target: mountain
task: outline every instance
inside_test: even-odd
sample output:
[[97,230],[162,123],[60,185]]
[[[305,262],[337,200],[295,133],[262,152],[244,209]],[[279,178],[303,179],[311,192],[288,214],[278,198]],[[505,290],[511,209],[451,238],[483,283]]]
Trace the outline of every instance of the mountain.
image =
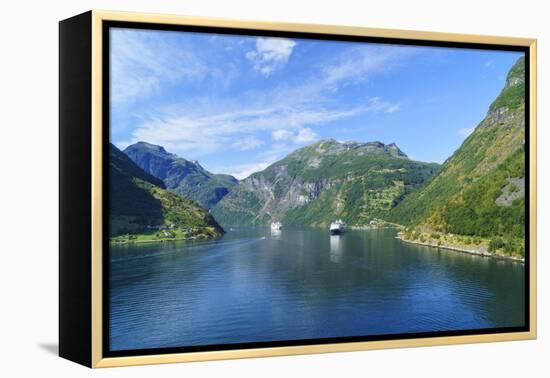
[[110,143],[109,170],[110,196],[110,237],[127,234],[154,234],[166,228],[166,236],[172,233],[183,238],[183,233],[192,234],[186,236],[219,236],[224,230],[219,226],[209,213],[195,203],[165,189],[162,181],[145,172],[116,147]]
[[139,142],[127,147],[124,151],[138,166],[148,173],[163,181],[166,188],[196,202],[203,207],[209,209],[222,199],[228,193],[231,188],[237,184],[238,180],[229,175],[219,174],[214,174],[206,170],[196,161],[190,161],[168,152],[161,146],[151,144],[144,142]]
[[416,191],[406,198],[390,212],[389,219],[422,231],[458,234],[493,239],[493,245],[499,245],[509,252],[523,253],[524,224],[525,216],[525,74],[524,59],[521,58],[514,64],[509,73],[504,87],[499,95],[490,106],[486,116],[452,156],[446,160],[438,173],[422,188]]
[[360,143],[356,142],[339,142],[329,138],[297,150],[260,172],[255,173],[243,180],[210,211],[222,225],[262,225],[275,220],[285,223],[304,226],[326,224],[337,218],[341,218],[350,224],[364,225],[374,218],[383,216],[405,196],[423,183],[438,170],[438,165],[412,161],[394,144],[385,145],[379,142]]

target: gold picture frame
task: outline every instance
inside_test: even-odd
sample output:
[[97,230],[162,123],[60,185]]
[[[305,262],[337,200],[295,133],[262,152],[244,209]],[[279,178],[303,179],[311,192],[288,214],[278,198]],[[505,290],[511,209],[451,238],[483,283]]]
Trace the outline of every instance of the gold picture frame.
[[[82,140],[89,141],[91,170],[85,173],[90,178],[82,185],[90,185],[89,222],[77,230],[69,227],[77,227],[68,215],[62,223],[60,240],[68,237],[68,231],[87,233],[88,239],[61,242],[60,251],[60,355],[91,367],[106,367],[275,356],[411,347],[535,339],[537,334],[536,262],[537,156],[536,150],[537,98],[537,43],[536,39],[372,28],[362,27],[251,21],[225,19],[93,10],[80,16],[61,22],[60,45],[60,74],[64,76],[64,59],[73,59],[79,48],[89,48],[89,54],[79,59],[91,58],[87,67],[91,76],[84,80],[77,72],[73,77],[86,82],[83,92],[90,91],[89,104],[78,97],[60,96],[61,150],[60,163],[67,175],[72,174],[69,166],[63,167],[64,161],[75,154],[74,150],[63,150],[64,131],[75,127],[74,121],[89,120],[89,128],[83,127]],[[103,193],[105,189],[103,179],[105,152],[103,148],[103,126],[105,103],[103,97],[104,52],[103,48],[104,22],[126,22],[148,24],[179,25],[237,29],[247,29],[258,31],[328,34],[338,36],[374,37],[413,41],[446,42],[485,45],[518,46],[526,48],[529,58],[529,111],[529,220],[528,280],[529,294],[529,330],[522,332],[478,334],[375,341],[370,341],[228,350],[115,357],[104,357],[103,302],[103,252],[104,244],[103,219]],[[84,102],[81,106],[89,112],[85,115],[69,115],[67,108],[76,100]],[[61,204],[61,217],[73,201],[77,201],[79,194],[60,194],[67,201]],[[72,253],[80,253],[76,246],[86,250],[85,258],[80,261],[71,260],[68,249],[72,247]],[[69,270],[76,272],[87,272],[82,279],[89,280],[89,286],[77,283]],[[84,307],[77,310],[76,290],[84,290],[82,301]],[[89,42],[82,46],[74,35],[78,31],[85,33],[84,41],[89,36]],[[60,80],[61,90],[69,88],[72,83],[70,78]],[[77,352],[78,339],[90,343]],[[70,322],[79,316],[78,325]],[[89,311],[89,316],[82,317],[82,312]],[[61,175],[62,187],[64,174],[62,168]],[[68,286],[73,286],[75,291],[71,292]]]

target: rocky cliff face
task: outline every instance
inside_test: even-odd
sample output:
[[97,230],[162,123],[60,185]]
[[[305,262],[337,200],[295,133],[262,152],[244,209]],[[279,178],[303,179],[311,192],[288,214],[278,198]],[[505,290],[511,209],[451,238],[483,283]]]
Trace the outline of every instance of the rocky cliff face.
[[168,152],[163,147],[143,142],[139,142],[125,148],[124,153],[130,157],[138,166],[148,173],[163,181],[166,188],[196,202],[205,208],[209,209],[222,199],[237,182],[234,177],[227,175],[220,175],[214,174],[206,170],[196,161],[190,161]]
[[331,139],[320,141],[296,151],[261,172],[255,173],[242,181],[212,209],[212,213],[222,225],[261,225],[276,220],[287,224],[304,225],[316,225],[325,224],[336,218],[342,218],[350,224],[364,224],[390,210],[407,194],[438,170],[438,165],[412,161],[394,144],[386,145],[380,142],[340,142]]

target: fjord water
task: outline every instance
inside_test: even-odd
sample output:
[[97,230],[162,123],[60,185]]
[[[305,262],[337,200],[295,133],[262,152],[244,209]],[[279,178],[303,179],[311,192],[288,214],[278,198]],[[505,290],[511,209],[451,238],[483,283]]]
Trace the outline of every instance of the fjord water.
[[199,242],[177,242],[112,246],[110,252],[110,336],[111,350],[120,350],[339,337],[522,326],[524,322],[524,264],[481,257],[440,249],[407,244],[395,239],[396,230],[350,230],[342,236],[330,236],[325,229],[285,229],[275,234],[264,228],[230,231],[218,240]]

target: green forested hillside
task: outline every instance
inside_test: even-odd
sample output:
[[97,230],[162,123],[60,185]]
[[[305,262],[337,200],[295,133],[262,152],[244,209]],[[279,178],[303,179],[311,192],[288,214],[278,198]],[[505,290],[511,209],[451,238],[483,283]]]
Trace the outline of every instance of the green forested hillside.
[[523,254],[524,221],[525,217],[525,153],[524,149],[525,127],[525,84],[524,61],[522,57],[510,70],[504,89],[491,105],[488,114],[461,146],[443,165],[438,173],[423,187],[406,198],[390,212],[388,219],[406,225],[419,231],[448,233],[492,239],[492,249],[502,249],[507,253]]
[[356,142],[340,142],[332,140],[323,140],[295,151],[286,157],[260,172],[255,173],[240,183],[212,209],[212,213],[222,225],[262,225],[275,220],[288,224],[303,226],[327,224],[338,217],[353,225],[365,225],[372,219],[382,217],[409,193],[439,169],[437,164],[412,161],[394,144],[386,145],[379,142],[360,143]]
[[195,203],[180,196],[164,189],[162,181],[146,173],[134,163],[123,153],[114,146],[110,144],[110,168],[109,173],[110,195],[110,237],[125,235],[131,239],[131,235],[148,239],[168,239],[177,237],[182,238],[186,236],[213,236],[220,235],[223,231],[210,214]]

